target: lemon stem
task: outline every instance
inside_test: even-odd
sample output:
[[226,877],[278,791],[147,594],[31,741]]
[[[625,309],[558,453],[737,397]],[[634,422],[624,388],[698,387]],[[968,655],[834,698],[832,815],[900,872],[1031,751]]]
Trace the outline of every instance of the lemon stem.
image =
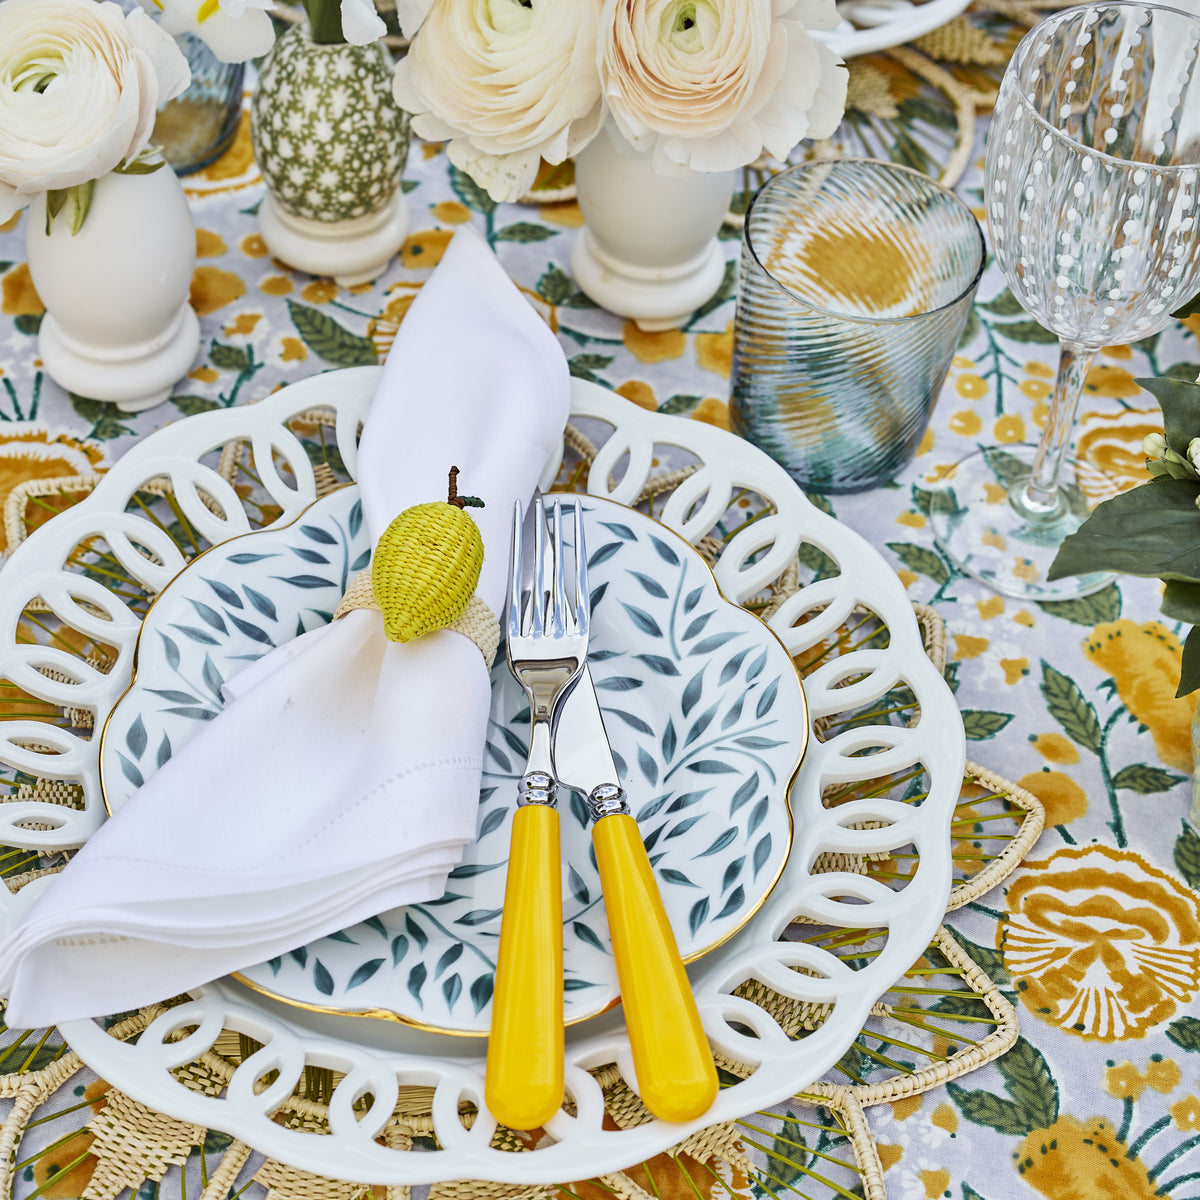
[[447,502],[461,509],[468,507],[485,507],[484,502],[476,496],[459,496],[457,489],[457,479],[459,472],[459,468],[455,466],[450,469],[449,476],[448,497]]

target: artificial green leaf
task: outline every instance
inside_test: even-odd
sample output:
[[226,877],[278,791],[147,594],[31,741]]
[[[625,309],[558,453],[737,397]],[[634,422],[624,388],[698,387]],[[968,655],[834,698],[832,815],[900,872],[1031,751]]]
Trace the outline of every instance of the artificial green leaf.
[[495,241],[508,241],[520,243],[533,243],[547,240],[555,236],[558,231],[545,226],[529,222],[517,222],[502,228],[495,233]]
[[1200,624],[1200,582],[1169,580],[1166,584],[1160,610],[1164,615],[1176,620],[1192,625]]
[[1032,319],[993,324],[994,331],[1009,339],[1023,343],[1054,344],[1058,342],[1058,336]]
[[192,416],[204,412],[222,408],[220,401],[213,398],[190,394],[171,396],[170,401],[186,416]]
[[1187,1051],[1200,1051],[1200,1018],[1185,1016],[1179,1018],[1171,1023],[1167,1030],[1167,1037],[1179,1047]]
[[480,185],[465,172],[452,165],[450,169],[450,184],[459,198],[468,208],[485,215],[489,215],[495,212],[497,204]]
[[1120,617],[1122,603],[1120,589],[1114,582],[1088,596],[1061,601],[1041,602],[1039,606],[1046,614],[1089,628],[1116,620]]
[[736,259],[727,260],[721,283],[714,295],[696,310],[689,322],[690,324],[703,318],[729,300],[733,298],[736,288],[738,264]]
[[1015,317],[1025,315],[1026,311],[1007,286],[992,300],[977,306],[986,311],[1002,317]]
[[684,394],[675,394],[669,398],[658,407],[658,411],[664,413],[672,415],[683,415],[691,412],[702,399],[700,395]]
[[931,549],[913,544],[903,543],[887,543],[888,548],[892,550],[907,568],[930,578],[939,585],[947,583],[950,577],[949,570],[945,562],[937,552]]
[[1181,666],[1181,677],[1176,696],[1181,697],[1189,694],[1200,687],[1200,627],[1193,627],[1189,632],[1184,643]]
[[984,710],[968,710],[962,712],[965,735],[968,740],[986,740],[992,738],[1012,721],[1013,714]]
[[1188,446],[1193,437],[1200,436],[1200,384],[1174,378],[1139,378],[1134,381],[1155,396],[1163,412],[1165,437],[1169,447],[1181,455],[1186,455]]
[[52,233],[53,222],[61,211],[66,202],[68,195],[68,189],[48,189],[46,193],[46,209],[45,232],[48,237]]
[[379,358],[373,342],[368,338],[352,333],[322,312],[289,300],[288,309],[294,323],[303,340],[313,352],[326,361],[342,367],[377,364]]
[[1132,764],[1122,769],[1112,778],[1114,788],[1129,790],[1142,795],[1156,794],[1167,791],[1184,780],[1184,776],[1147,764]]
[[1200,836],[1188,823],[1183,823],[1182,832],[1176,840],[1173,855],[1175,864],[1186,881],[1192,889],[1200,889]]
[[1011,1048],[996,1060],[996,1065],[1012,1098],[1033,1120],[1032,1128],[1048,1128],[1057,1120],[1059,1113],[1058,1089],[1044,1057],[1041,1052],[1023,1037],[1018,1037]]
[[1038,1127],[1034,1116],[1012,1101],[982,1090],[968,1090],[952,1082],[946,1085],[950,1095],[958,1105],[964,1116],[974,1123],[990,1127],[1003,1134],[1024,1137]]
[[1195,502],[1200,493],[1200,485],[1192,481],[1160,477],[1098,505],[1080,529],[1066,538],[1048,572],[1049,580],[1101,570],[1110,570],[1126,574],[1188,580],[1200,579],[1200,515]]
[[961,350],[971,344],[980,333],[982,323],[975,309],[971,308],[968,313],[964,328],[957,344],[957,349]]
[[96,180],[89,180],[84,183],[76,185],[68,189],[69,205],[69,231],[72,236],[78,235],[91,208]]
[[166,165],[165,160],[160,158],[156,161],[150,161],[139,157],[130,162],[120,164],[112,170],[114,174],[127,175],[146,175],[154,173]]
[[1087,701],[1078,685],[1069,677],[1058,671],[1043,660],[1041,691],[1050,713],[1072,740],[1092,753],[1099,754],[1101,745],[1101,728],[1094,707]]
[[221,369],[240,372],[250,370],[252,366],[252,361],[249,353],[246,348],[220,343],[214,340],[211,347],[209,358],[213,365]]
[[1191,316],[1200,315],[1200,293],[1180,308],[1174,311],[1171,315],[1176,318],[1180,319]]

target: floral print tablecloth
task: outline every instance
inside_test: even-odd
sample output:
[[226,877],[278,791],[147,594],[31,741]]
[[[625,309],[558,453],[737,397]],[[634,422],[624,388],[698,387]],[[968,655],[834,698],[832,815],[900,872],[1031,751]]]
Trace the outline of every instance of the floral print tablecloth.
[[[889,1195],[898,1200],[983,1200],[1040,1195],[1052,1200],[1200,1195],[1200,835],[1187,823],[1193,699],[1174,699],[1181,652],[1179,628],[1159,618],[1157,581],[1120,580],[1087,599],[1038,606],[1002,598],[956,572],[934,545],[928,522],[930,487],[977,443],[1012,445],[1035,440],[1046,415],[1056,356],[1054,339],[1022,313],[995,267],[990,267],[930,428],[912,465],[886,489],[833,500],[832,511],[883,551],[914,599],[936,605],[950,631],[947,674],[964,712],[971,757],[1032,791],[1046,807],[1046,832],[1023,866],[1001,887],[947,919],[970,952],[1018,1006],[1022,1035],[1010,1054],[953,1085],[869,1110]],[[200,358],[167,404],[137,417],[63,392],[39,370],[36,335],[42,308],[26,269],[20,221],[0,229],[0,502],[20,483],[100,471],[154,429],[197,412],[246,403],[317,371],[378,361],[456,228],[470,223],[487,236],[508,271],[557,332],[575,374],[612,388],[636,404],[727,427],[736,234],[725,241],[730,267],[725,288],[680,329],[650,335],[590,305],[569,276],[569,250],[581,218],[576,205],[496,206],[447,162],[441,146],[414,142],[404,178],[414,231],[381,281],[347,291],[290,271],[269,257],[255,226],[261,189],[244,124],[233,150],[187,186],[196,221],[198,260],[191,297],[204,331]],[[1141,438],[1163,426],[1157,407],[1135,381],[1139,375],[1200,373],[1200,318],[1192,318],[1137,346],[1106,348],[1089,374],[1075,434],[1084,488],[1099,499],[1144,478]],[[932,115],[915,107],[920,94],[890,59],[858,64],[856,86],[875,106],[863,127],[891,104],[893,121]],[[997,66],[986,19],[973,27],[976,60],[951,68],[972,87]],[[666,1161],[654,1179],[661,1200],[681,1200],[697,1190]],[[46,1188],[49,1196],[77,1197],[88,1179],[86,1160]],[[959,190],[979,213],[981,136]],[[19,1174],[18,1195],[45,1187],[51,1172],[35,1163]],[[811,1196],[836,1194],[809,1177],[798,1190]],[[701,1190],[714,1195],[729,1186],[713,1179]],[[82,1104],[103,1085],[77,1088]],[[892,149],[912,155],[897,132]]]

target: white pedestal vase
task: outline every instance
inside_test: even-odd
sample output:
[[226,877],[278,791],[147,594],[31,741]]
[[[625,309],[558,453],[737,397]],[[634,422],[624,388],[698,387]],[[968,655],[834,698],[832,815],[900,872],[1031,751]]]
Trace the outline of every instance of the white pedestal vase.
[[725,260],[717,236],[735,189],[735,172],[662,177],[652,170],[650,153],[635,151],[607,128],[575,157],[577,197],[585,221],[573,247],[571,265],[576,284],[595,302],[614,313],[633,319],[642,330],[653,331],[676,327],[716,292],[724,276]]
[[264,63],[251,104],[251,134],[256,160],[268,189],[259,211],[260,233],[270,253],[292,267],[314,275],[331,276],[343,287],[368,282],[381,275],[408,235],[408,209],[399,184],[409,145],[409,119],[392,98],[393,61],[383,44],[314,43],[308,24],[294,26],[278,40]]
[[199,347],[199,324],[187,300],[195,263],[195,227],[183,189],[171,168],[164,166],[149,174],[108,174],[96,182],[89,211],[78,234],[71,234],[68,205],[60,212],[47,235],[45,195],[32,203],[26,216],[27,257],[32,280],[46,308],[39,334],[39,353],[47,373],[60,386],[81,396],[115,403],[125,412],[139,412],[162,402],[193,364]]

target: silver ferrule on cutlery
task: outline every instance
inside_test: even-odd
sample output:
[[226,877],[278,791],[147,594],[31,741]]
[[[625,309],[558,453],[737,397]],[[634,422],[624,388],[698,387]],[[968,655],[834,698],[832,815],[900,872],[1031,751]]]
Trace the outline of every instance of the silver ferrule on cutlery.
[[624,790],[618,784],[605,783],[597,786],[588,794],[587,806],[593,821],[598,821],[607,816],[622,815],[632,815]]

